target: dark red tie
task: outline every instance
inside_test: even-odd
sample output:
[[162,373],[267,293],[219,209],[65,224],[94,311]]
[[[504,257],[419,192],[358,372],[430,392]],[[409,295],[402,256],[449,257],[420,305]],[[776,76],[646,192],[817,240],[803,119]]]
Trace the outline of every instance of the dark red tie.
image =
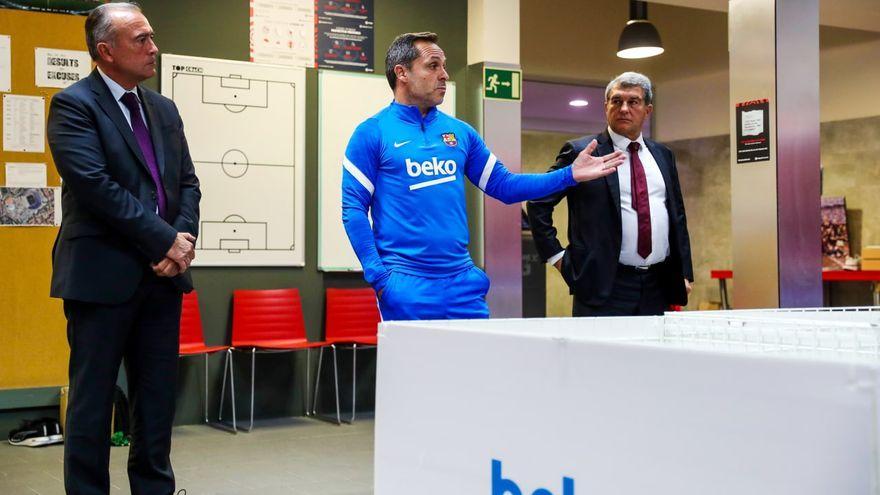
[[652,248],[651,225],[649,199],[647,181],[644,168],[639,158],[638,154],[640,146],[639,142],[631,142],[628,147],[630,155],[632,205],[637,214],[638,235],[637,246],[637,252],[642,258],[646,258],[651,254]]
[[149,132],[145,125],[141,115],[141,111],[137,96],[132,92],[126,92],[120,99],[130,112],[131,126],[137,141],[148,166],[150,174],[158,193],[157,199],[159,215],[164,218],[166,209],[166,196],[162,182]]

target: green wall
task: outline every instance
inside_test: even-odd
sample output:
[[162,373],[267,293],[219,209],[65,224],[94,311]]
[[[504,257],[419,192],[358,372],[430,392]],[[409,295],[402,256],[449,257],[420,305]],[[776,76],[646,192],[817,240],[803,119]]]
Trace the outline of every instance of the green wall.
[[[317,270],[317,206],[318,202],[317,145],[317,79],[315,70],[309,70],[307,78],[306,179],[306,265],[302,268],[193,268],[193,277],[200,299],[206,338],[209,344],[228,343],[230,335],[232,290],[239,288],[300,288],[309,339],[318,340],[323,336],[323,297],[325,287],[359,287],[365,285],[360,274],[324,273]],[[184,2],[165,0],[142,0],[141,4],[156,33],[156,42],[161,52],[166,53],[248,61],[248,0],[218,0],[211,2]],[[467,33],[467,0],[451,0],[443,3],[441,16],[436,2],[424,0],[375,0],[375,38],[376,74],[384,74],[384,53],[393,38],[401,32],[430,30],[438,33],[448,59],[449,72],[462,89],[466,63]],[[292,358],[288,355],[260,355],[257,360],[257,417],[299,415],[304,412],[304,398],[306,355],[300,351],[301,356]],[[201,358],[188,358],[181,363],[179,402],[176,421],[179,425],[201,421],[204,365]],[[372,404],[372,380],[368,379],[375,366],[373,351],[359,354],[359,405],[369,409]],[[241,356],[236,361],[236,388],[239,417],[246,416],[249,396],[250,366],[249,357]],[[209,390],[212,396],[210,407],[211,415],[215,416],[222,369],[222,360],[215,356],[211,361]],[[350,369],[342,375],[343,401],[350,389]],[[145,83],[151,88],[158,89],[158,77]],[[341,354],[341,363],[350,361],[350,353]]]

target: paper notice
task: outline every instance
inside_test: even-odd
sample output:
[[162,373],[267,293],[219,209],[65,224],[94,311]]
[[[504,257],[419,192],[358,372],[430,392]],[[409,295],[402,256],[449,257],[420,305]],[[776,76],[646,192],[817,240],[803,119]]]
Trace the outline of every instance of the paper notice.
[[7,163],[5,168],[6,172],[6,181],[5,186],[11,188],[42,188],[47,187],[46,163]]
[[35,48],[35,81],[37,87],[65,88],[78,81],[88,76],[91,71],[91,58],[87,51],[66,50],[45,48]]
[[41,153],[45,152],[45,99],[40,97],[3,94],[3,150],[15,152],[32,152]]
[[7,35],[0,35],[0,92],[7,92],[11,91],[11,38]]
[[251,0],[250,37],[251,61],[261,63],[270,63],[310,68],[315,67],[315,0]]
[[762,110],[756,110],[746,111],[742,112],[741,131],[742,136],[756,136],[762,134],[764,131],[764,119]]

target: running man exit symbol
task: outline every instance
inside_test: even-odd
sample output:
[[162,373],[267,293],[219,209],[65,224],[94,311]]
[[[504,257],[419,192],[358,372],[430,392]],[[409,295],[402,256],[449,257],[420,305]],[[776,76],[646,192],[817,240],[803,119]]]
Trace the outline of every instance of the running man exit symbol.
[[517,70],[513,70],[492,68],[484,67],[484,98],[493,99],[514,100],[518,101],[521,100],[521,71]]

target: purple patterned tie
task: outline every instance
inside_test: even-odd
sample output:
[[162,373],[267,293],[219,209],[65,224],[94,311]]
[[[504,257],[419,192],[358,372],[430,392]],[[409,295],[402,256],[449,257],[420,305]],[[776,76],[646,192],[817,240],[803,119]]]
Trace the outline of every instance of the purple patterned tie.
[[141,115],[140,107],[137,96],[132,92],[127,92],[119,99],[128,109],[130,113],[132,129],[148,166],[150,174],[156,187],[158,195],[158,212],[161,217],[165,218],[166,204],[166,198],[149,132]]
[[638,235],[637,240],[637,253],[643,258],[647,258],[652,251],[652,235],[648,187],[645,171],[638,155],[640,143],[636,142],[631,142],[628,148],[630,155],[631,173],[632,205],[637,214]]

